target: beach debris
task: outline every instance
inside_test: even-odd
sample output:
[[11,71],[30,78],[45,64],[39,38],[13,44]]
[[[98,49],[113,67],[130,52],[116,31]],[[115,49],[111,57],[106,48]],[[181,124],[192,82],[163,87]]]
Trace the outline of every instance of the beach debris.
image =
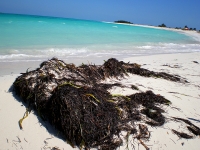
[[170,138],[173,143],[176,144],[173,139]]
[[21,141],[19,137],[17,136],[16,136],[18,140],[16,141],[17,140],[12,140],[13,142],[14,144],[14,142],[21,143]]
[[[199,98],[197,97],[196,97],[182,93],[176,92],[170,92],[172,91],[168,92],[169,93],[178,94],[184,96],[192,97],[195,98]],[[175,96],[175,95],[174,94],[174,96]]]
[[19,120],[19,125],[20,129],[23,129],[22,125],[22,121],[26,118],[28,117],[28,108],[27,108],[25,113],[22,119]]
[[194,63],[199,64],[199,62],[195,61],[191,61]]
[[134,90],[139,90],[139,88],[135,85],[131,85],[131,88]]
[[168,64],[165,64],[161,66],[166,66],[172,68],[181,68],[183,66],[177,65],[177,64],[172,66]]
[[[150,139],[150,133],[148,130],[148,125],[155,126],[162,126],[165,122],[165,116],[162,114],[166,111],[161,106],[168,106],[172,103],[159,94],[155,94],[151,91],[142,92],[129,95],[112,94],[107,91],[115,86],[120,87],[125,87],[119,83],[109,84],[100,82],[108,78],[113,78],[120,79],[131,74],[135,74],[146,77],[160,78],[175,82],[180,82],[185,83],[187,81],[176,75],[172,75],[162,72],[154,72],[141,68],[141,65],[134,63],[126,63],[113,58],[106,61],[101,65],[83,64],[77,67],[73,64],[68,64],[56,58],[53,58],[40,64],[40,67],[31,71],[28,70],[16,79],[14,83],[13,83],[16,94],[20,96],[24,102],[28,104],[30,108],[34,109],[41,118],[49,121],[59,132],[63,134],[67,142],[73,147],[78,147],[82,149],[98,148],[99,149],[116,149],[123,144],[124,137],[128,143],[130,137],[137,138],[144,147],[148,150],[143,141]],[[22,130],[22,122],[28,115],[28,108],[24,117],[19,122],[20,127]],[[121,136],[122,131],[126,133],[125,137]],[[137,89],[136,85],[131,87],[131,88]]]
[[17,136],[19,143],[21,143],[21,139]]
[[173,129],[172,128],[172,132],[178,136],[180,138],[190,139],[194,137],[190,135],[189,135],[186,133],[180,132]]
[[24,137],[24,142],[25,140],[28,144],[28,142]]
[[56,146],[52,148],[50,149],[52,150],[62,150],[58,147]]
[[188,120],[186,119],[175,117],[172,118],[176,120],[176,121],[180,121],[185,123],[186,124],[190,126],[186,126],[188,130],[189,131],[195,135],[198,136],[200,135],[200,128],[195,125]]
[[196,127],[198,126],[193,125],[191,126],[187,126],[188,130],[197,136],[200,135],[200,128]]
[[140,143],[144,146],[146,150],[150,150],[151,149],[147,147],[144,142],[140,139],[139,138]]
[[199,124],[200,122],[200,120],[199,119],[189,118],[188,119],[198,122]]

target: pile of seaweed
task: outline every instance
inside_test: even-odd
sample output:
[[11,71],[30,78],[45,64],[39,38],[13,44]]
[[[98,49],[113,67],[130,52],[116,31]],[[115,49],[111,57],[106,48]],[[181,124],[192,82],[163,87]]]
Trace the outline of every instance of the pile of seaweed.
[[[114,86],[123,86],[120,84],[104,84],[100,83],[107,78],[121,78],[129,75],[130,74],[136,74],[142,76],[160,78],[176,82],[188,82],[180,77],[175,75],[171,75],[163,72],[154,72],[141,68],[141,65],[134,63],[126,63],[113,58],[106,61],[103,65],[83,64],[77,67],[73,64],[68,64],[56,58],[51,58],[53,59],[41,63],[40,67],[32,71],[27,71],[17,78],[13,84],[16,94],[20,96],[24,102],[28,103],[28,107],[35,109],[40,117],[47,120],[58,130],[64,135],[69,144],[73,147],[77,146],[81,149],[83,148],[88,149],[92,148],[105,149],[115,149],[121,145],[126,141],[128,146],[128,140],[130,136],[140,141],[143,146],[148,149],[143,142],[151,137],[147,125],[156,126],[161,126],[165,123],[166,119],[163,113],[165,112],[162,108],[163,105],[169,105],[172,103],[161,95],[157,95],[150,91],[142,92],[126,96],[120,95],[113,95],[107,91]],[[193,131],[195,127],[196,134],[199,134],[200,129],[198,127],[190,125],[189,130]],[[19,121],[21,129],[22,128],[21,124],[23,119]]]

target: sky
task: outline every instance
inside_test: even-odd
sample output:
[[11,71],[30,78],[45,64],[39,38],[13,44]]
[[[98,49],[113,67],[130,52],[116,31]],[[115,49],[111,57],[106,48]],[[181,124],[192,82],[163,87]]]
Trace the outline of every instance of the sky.
[[190,28],[195,28],[200,30],[200,0],[0,0],[0,12],[5,13],[24,14],[33,15],[48,16],[70,18],[83,19],[87,20],[106,21],[112,22],[118,20],[124,20],[129,21],[136,24],[151,25],[157,26],[163,23],[168,27],[183,27],[186,25]]

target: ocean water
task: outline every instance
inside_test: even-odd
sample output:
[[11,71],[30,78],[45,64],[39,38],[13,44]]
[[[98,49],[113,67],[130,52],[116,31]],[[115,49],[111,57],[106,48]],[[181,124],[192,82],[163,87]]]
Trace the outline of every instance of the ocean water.
[[6,14],[0,13],[0,62],[10,62],[33,61],[40,61],[56,57],[60,59],[81,58],[83,59],[87,57],[115,57],[119,56],[130,57],[140,55],[145,55],[167,53],[176,53],[200,51],[200,40],[194,38],[185,34],[173,31],[142,27],[140,26],[134,26],[102,22],[83,20],[62,18],[22,15]]

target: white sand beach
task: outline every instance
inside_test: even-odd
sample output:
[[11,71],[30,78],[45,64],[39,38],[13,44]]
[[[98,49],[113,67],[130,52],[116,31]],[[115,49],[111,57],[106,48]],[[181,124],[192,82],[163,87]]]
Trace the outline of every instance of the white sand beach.
[[[189,150],[198,150],[200,146],[200,137],[196,137],[192,139],[181,139],[174,134],[171,129],[174,129],[179,131],[188,133],[186,127],[183,123],[175,123],[169,120],[172,117],[181,117],[189,120],[198,127],[200,127],[200,59],[200,53],[182,53],[180,54],[169,54],[146,56],[133,57],[124,59],[123,61],[141,64],[141,67],[154,71],[160,72],[164,72],[178,75],[186,79],[190,83],[179,83],[157,78],[149,78],[136,75],[130,75],[130,76],[120,80],[113,79],[109,79],[108,82],[121,82],[122,84],[127,86],[127,88],[116,88],[111,90],[111,93],[128,95],[139,92],[128,87],[133,84],[138,86],[139,90],[142,91],[152,90],[156,94],[160,94],[172,102],[171,106],[165,106],[166,113],[163,114],[168,118],[167,123],[160,127],[148,127],[151,132],[151,136],[149,141],[143,141],[150,150],[170,150],[174,149]],[[26,70],[17,70],[14,75],[10,69],[5,75],[0,76],[0,123],[1,121],[0,130],[1,135],[0,139],[1,150],[16,150],[14,149],[35,150],[39,149],[41,150],[57,148],[67,150],[73,149],[70,145],[69,146],[53,127],[39,118],[32,112],[29,115],[23,122],[23,128],[21,131],[17,122],[23,117],[26,110],[26,108],[22,102],[12,93],[12,84],[20,72],[26,72]],[[139,141],[135,140],[134,143],[135,149],[144,150],[146,149]],[[119,149],[125,149],[127,145],[123,145]],[[129,149],[133,149],[130,145]]]
[[[137,26],[149,28],[159,29],[164,30],[168,30],[181,33],[184,34],[185,34],[192,37],[193,38],[198,41],[200,41],[200,33],[198,31],[192,30],[185,30],[172,28],[166,27],[162,27],[147,25],[137,24],[133,24],[119,23],[113,23],[115,24],[120,24],[132,26]],[[106,22],[108,23],[112,23],[113,22]]]

